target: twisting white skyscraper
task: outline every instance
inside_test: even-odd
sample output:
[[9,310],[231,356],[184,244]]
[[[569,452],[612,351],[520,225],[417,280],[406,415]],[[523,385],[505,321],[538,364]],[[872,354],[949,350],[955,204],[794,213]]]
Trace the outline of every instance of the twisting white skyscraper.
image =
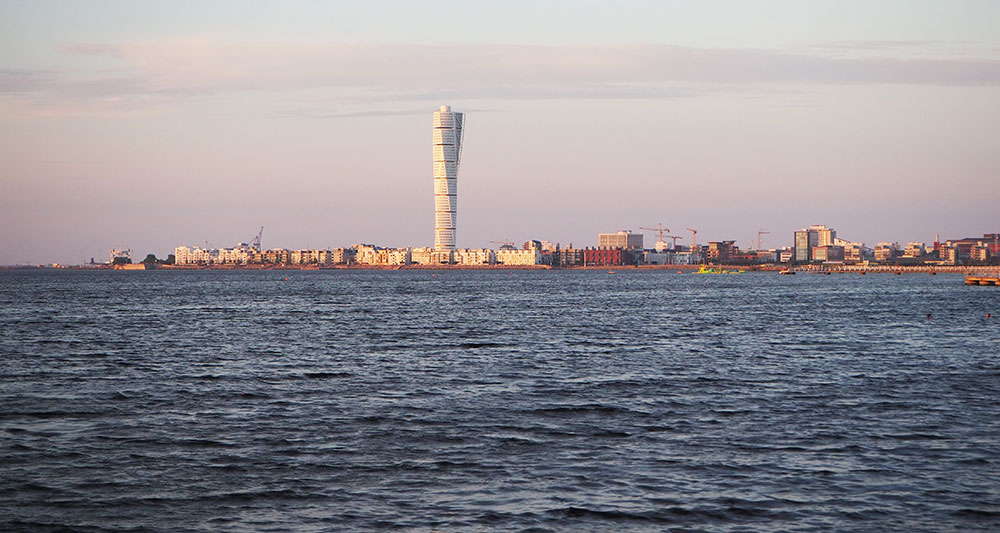
[[441,106],[439,110],[434,112],[433,123],[433,151],[435,214],[435,229],[434,248],[438,250],[456,250],[457,195],[457,175],[461,157],[464,120],[464,113],[452,112],[450,106]]

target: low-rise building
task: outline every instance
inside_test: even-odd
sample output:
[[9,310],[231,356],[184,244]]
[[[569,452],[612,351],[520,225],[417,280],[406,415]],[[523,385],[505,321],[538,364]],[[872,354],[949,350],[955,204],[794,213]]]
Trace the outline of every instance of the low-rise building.
[[388,266],[396,266],[411,264],[411,248],[384,248],[376,251],[375,256],[375,265]]
[[844,261],[844,249],[842,246],[830,245],[822,245],[814,247],[813,252],[813,260],[817,262],[840,262]]
[[353,247],[355,254],[355,261],[361,265],[372,265],[376,264],[376,255],[379,248],[373,245],[365,244],[358,244]]
[[217,262],[220,264],[247,264],[250,260],[252,250],[248,247],[238,247],[236,248],[222,248],[218,250]]
[[969,262],[975,264],[984,264],[988,262],[991,256],[990,247],[987,243],[979,242],[969,248]]
[[447,249],[441,250],[428,247],[411,248],[411,263],[423,265],[448,265],[454,262],[452,251]]
[[625,248],[600,249],[588,248],[583,250],[583,257],[584,265],[589,266],[620,266],[628,264],[633,264],[631,260],[632,256]]
[[727,263],[732,256],[739,254],[738,248],[732,239],[727,241],[719,241],[709,242],[706,256],[708,261],[714,263]]
[[621,230],[616,233],[603,233],[598,235],[598,249],[612,249],[616,248],[631,249],[643,249],[643,235],[640,233],[634,234],[629,230]]
[[564,249],[560,249],[552,253],[552,265],[556,267],[568,267],[581,266],[584,264],[583,253],[583,249],[565,248]]
[[667,265],[672,264],[672,253],[667,251],[650,251],[646,250],[643,254],[642,264],[651,265]]
[[327,250],[316,249],[312,250],[307,249],[305,250],[295,250],[290,252],[290,263],[296,265],[312,265],[325,266],[331,264],[332,256],[331,252]]
[[330,251],[330,264],[350,264],[354,262],[356,250],[352,248],[336,248]]
[[540,258],[540,252],[537,250],[528,250],[506,249],[501,248],[495,252],[496,263],[509,266],[522,266],[535,265],[539,264]]
[[833,241],[835,245],[843,247],[844,251],[844,262],[857,263],[866,260],[870,257],[871,250],[866,248],[863,242],[853,242],[843,239],[837,238]]
[[774,263],[778,262],[778,254],[776,250],[757,250],[755,254],[756,262],[762,264],[767,264]]
[[876,245],[874,252],[874,257],[876,261],[882,262],[886,262],[894,260],[898,254],[898,244],[893,242],[881,242]]
[[412,264],[423,265],[428,265],[432,263],[432,254],[435,249],[428,247],[414,247],[411,251],[411,260]]
[[175,265],[211,265],[218,263],[219,250],[215,249],[203,249],[196,247],[181,246],[176,248],[174,252],[175,258]]
[[700,256],[698,252],[686,251],[680,251],[672,254],[671,260],[673,265],[690,265],[700,263]]
[[454,252],[454,263],[461,265],[493,265],[496,261],[495,253],[491,250],[486,248],[480,249],[456,249]]
[[908,242],[903,251],[902,257],[907,258],[919,258],[925,256],[926,250],[924,243],[920,242]]

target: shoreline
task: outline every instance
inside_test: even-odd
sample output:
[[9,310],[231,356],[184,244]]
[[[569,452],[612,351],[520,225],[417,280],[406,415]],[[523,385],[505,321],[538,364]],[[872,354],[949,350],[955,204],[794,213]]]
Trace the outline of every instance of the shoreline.
[[[201,271],[331,271],[337,270],[356,271],[360,270],[367,271],[447,271],[462,270],[485,271],[497,270],[550,271],[674,271],[678,273],[685,273],[698,270],[703,265],[628,265],[555,267],[548,265],[418,265],[405,265],[254,265],[155,265],[150,268],[118,268],[107,265],[94,265],[71,266],[23,265],[0,266],[0,270],[107,270],[140,271],[156,270]],[[736,265],[724,264],[720,265],[706,265],[714,268],[737,269],[747,272],[777,272],[787,270],[805,274],[934,274],[940,273],[971,274],[996,273],[1000,270],[998,266],[949,266],[839,265]]]

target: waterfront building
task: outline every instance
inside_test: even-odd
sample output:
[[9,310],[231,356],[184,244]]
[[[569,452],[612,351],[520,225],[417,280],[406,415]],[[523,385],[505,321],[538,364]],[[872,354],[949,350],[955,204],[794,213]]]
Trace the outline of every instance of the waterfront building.
[[778,258],[779,262],[783,263],[787,263],[793,260],[795,251],[791,248],[786,248],[778,251]]
[[960,259],[959,248],[947,242],[943,243],[940,243],[938,250],[939,258],[942,264],[949,265],[955,265],[960,264]]
[[435,227],[434,248],[438,250],[454,250],[456,246],[457,212],[457,177],[461,156],[464,128],[464,113],[452,112],[450,106],[445,105],[433,114],[433,165],[435,216]]
[[696,251],[682,251],[673,253],[671,259],[672,260],[671,264],[678,265],[688,265],[697,264],[700,260],[700,254]]
[[815,239],[816,241],[814,246],[827,246],[835,244],[836,236],[836,232],[833,228],[829,228],[824,225],[812,225],[809,229],[810,233],[814,233],[816,235]]
[[981,241],[973,245],[969,249],[969,262],[973,264],[982,264],[988,262],[991,256],[990,252],[990,248],[988,244]]
[[519,266],[536,265],[540,263],[540,252],[536,250],[527,250],[507,249],[501,248],[495,252],[496,263],[509,266]]
[[541,240],[530,240],[523,243],[522,249],[529,250],[534,250],[543,251],[542,244]]
[[919,258],[925,255],[926,251],[924,243],[920,242],[910,242],[906,244],[903,252],[902,257],[907,258]]
[[598,235],[598,248],[603,250],[616,248],[631,249],[643,249],[643,235],[640,233],[634,234],[629,230],[621,230],[616,233],[602,233]]
[[803,263],[810,262],[812,258],[812,241],[809,229],[802,229],[794,232],[794,249],[793,260],[798,263]]
[[584,265],[583,252],[584,251],[570,247],[568,248],[562,248],[552,252],[552,265],[556,267],[569,267],[580,266]]
[[972,262],[980,263],[989,261],[993,258],[1000,256],[1000,233],[987,233],[981,238],[970,237],[956,240],[948,240],[941,244],[939,250],[939,256],[950,264],[968,264]]
[[336,248],[330,251],[330,264],[349,264],[354,262],[356,250],[352,248]]
[[642,264],[651,265],[666,265],[671,264],[672,257],[672,253],[665,250],[658,250],[654,251],[644,251],[643,253]]
[[874,249],[874,257],[876,261],[882,262],[886,262],[894,260],[898,254],[898,244],[894,242],[879,242]]
[[618,266],[634,264],[634,258],[632,254],[624,248],[603,249],[601,248],[588,248],[583,250],[583,261],[585,266]]
[[734,256],[739,255],[739,250],[733,239],[728,241],[723,241],[709,242],[706,257],[709,262],[720,263],[726,263]]
[[778,260],[778,255],[777,251],[773,250],[756,250],[755,255],[755,262],[758,263],[765,264],[776,263]]
[[416,247],[411,249],[411,260],[412,264],[423,265],[427,265],[432,264],[432,254],[435,249],[428,247]]
[[452,264],[453,260],[453,252],[450,250],[438,250],[428,247],[411,248],[411,258],[410,260],[412,264],[431,265]]
[[835,238],[833,243],[844,248],[844,262],[857,263],[868,259],[871,255],[871,249],[865,247],[864,242],[853,242],[839,238]]
[[325,266],[331,264],[332,260],[332,255],[331,251],[327,250],[316,249],[312,250],[307,249],[305,250],[295,250],[290,253],[290,260],[291,264],[300,265],[314,265]]
[[279,248],[275,249],[265,250],[262,252],[254,254],[254,263],[281,265],[291,263],[291,251],[283,248]]
[[244,265],[249,263],[251,256],[251,249],[247,246],[242,246],[234,248],[222,248],[218,250],[217,263],[222,264],[240,264]]
[[830,245],[823,245],[817,246],[813,249],[813,261],[820,262],[840,262],[844,261],[844,249],[842,246]]
[[453,254],[455,263],[461,265],[492,265],[497,261],[493,251],[485,248],[481,249],[467,249],[456,249]]
[[379,248],[373,245],[365,244],[358,244],[353,247],[355,251],[355,261],[361,265],[372,265],[376,264],[376,254]]
[[812,225],[808,228],[805,228],[794,232],[794,261],[801,263],[814,261],[813,253],[816,246],[825,246],[836,245],[837,236],[835,230],[824,225]]
[[175,265],[211,265],[218,262],[219,250],[209,249],[202,249],[198,247],[193,247],[181,246],[176,248],[174,252],[175,258]]
[[397,266],[406,265],[411,263],[411,248],[386,248],[384,249],[378,249],[375,253],[375,265],[390,266]]

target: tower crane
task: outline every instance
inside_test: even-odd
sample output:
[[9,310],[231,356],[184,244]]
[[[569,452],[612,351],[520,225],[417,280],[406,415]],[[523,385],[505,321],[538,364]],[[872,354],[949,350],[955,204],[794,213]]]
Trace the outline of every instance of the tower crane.
[[697,246],[696,239],[697,230],[689,227],[685,228],[692,233],[692,247]]
[[769,234],[770,234],[770,232],[762,229],[757,232],[757,252],[761,251],[762,247],[762,235]]
[[495,240],[488,241],[491,243],[500,244],[502,249],[506,248],[507,249],[516,249],[516,248],[513,242],[508,239],[509,240],[499,241],[493,241]]
[[669,236],[673,241],[672,246],[675,251],[677,248],[677,240],[684,238],[681,236],[671,235]]
[[662,223],[658,223],[658,228],[644,227],[640,227],[640,229],[658,232],[658,242],[663,242],[663,237],[664,233],[670,234],[669,228],[664,228]]

